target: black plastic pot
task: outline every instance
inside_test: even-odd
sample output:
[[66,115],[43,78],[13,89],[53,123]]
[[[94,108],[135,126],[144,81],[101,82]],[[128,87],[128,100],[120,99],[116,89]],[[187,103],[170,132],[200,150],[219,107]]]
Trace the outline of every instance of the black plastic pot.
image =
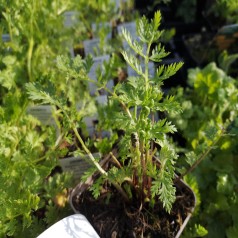
[[[168,214],[165,212],[168,226],[175,231],[177,231],[173,238],[179,238],[191,217],[195,207],[196,199],[194,193],[190,187],[182,180],[176,177],[174,185],[177,191],[176,194],[177,198],[175,207],[179,205],[179,213],[179,219],[181,219],[181,223],[179,228],[175,226],[175,221],[178,217],[171,213],[168,219]],[[79,208],[79,204],[78,204],[82,197],[84,197],[84,192],[88,190],[93,183],[95,177],[89,177],[85,183],[79,183],[71,192],[69,199],[71,207],[75,213],[82,213]],[[94,213],[93,218],[87,217],[87,214],[83,214],[89,221],[94,218],[101,219],[101,213],[99,214]],[[101,238],[105,238],[100,233],[100,229],[94,225],[92,221],[91,224],[97,232]],[[184,196],[189,197],[188,201],[181,203],[180,199],[184,197]],[[106,213],[109,208],[106,208],[105,201],[104,202],[102,213]],[[112,237],[112,234],[109,234],[114,231],[109,227],[107,233],[108,237]],[[184,214],[186,212],[186,218],[182,215],[180,217],[180,214]],[[86,206],[86,210],[89,205],[83,205]],[[160,216],[160,220],[164,218]],[[116,200],[120,199],[118,196]],[[127,237],[129,236],[124,236]]]

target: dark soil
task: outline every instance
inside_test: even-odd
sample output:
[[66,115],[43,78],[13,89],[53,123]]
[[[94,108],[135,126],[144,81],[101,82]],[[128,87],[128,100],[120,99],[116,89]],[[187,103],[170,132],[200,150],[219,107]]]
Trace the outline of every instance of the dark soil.
[[176,201],[173,206],[171,213],[169,214],[163,209],[162,205],[158,200],[153,209],[147,204],[144,204],[141,210],[141,204],[139,204],[135,201],[131,204],[125,204],[121,196],[114,191],[106,190],[104,194],[97,200],[93,199],[91,194],[87,189],[80,197],[74,196],[73,199],[73,203],[75,207],[80,213],[84,214],[97,232],[101,238],[137,238],[141,237],[154,238],[174,238],[188,215],[192,212],[195,205],[195,198],[193,192],[178,179],[175,185],[177,189],[176,195],[177,195]]

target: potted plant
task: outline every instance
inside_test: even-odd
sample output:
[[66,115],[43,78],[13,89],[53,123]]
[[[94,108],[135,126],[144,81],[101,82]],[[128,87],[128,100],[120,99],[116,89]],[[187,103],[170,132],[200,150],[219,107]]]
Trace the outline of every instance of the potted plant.
[[[176,73],[183,66],[182,62],[159,66],[154,77],[149,74],[148,66],[150,61],[159,62],[168,54],[158,42],[163,32],[159,30],[161,15],[158,10],[151,21],[143,17],[139,20],[137,27],[138,38],[134,41],[127,30],[123,30],[123,36],[134,52],[144,60],[144,68],[142,68],[134,54],[122,51],[123,58],[136,72],[138,76],[128,78],[125,82],[120,82],[111,90],[106,87],[107,79],[111,69],[111,64],[106,64],[97,81],[91,80],[88,76],[88,72],[93,62],[90,56],[82,60],[79,55],[74,59],[59,58],[58,65],[62,72],[67,72],[67,80],[77,80],[89,83],[94,83],[108,92],[108,104],[99,108],[98,129],[110,131],[108,137],[96,138],[98,141],[93,141],[83,135],[82,127],[83,123],[83,113],[79,111],[67,104],[67,94],[55,95],[53,91],[30,82],[26,86],[30,98],[36,102],[50,104],[58,109],[57,115],[61,117],[61,123],[65,135],[72,135],[72,131],[76,139],[76,154],[84,154],[87,161],[92,164],[91,169],[85,173],[80,182],[72,191],[70,198],[73,209],[77,212],[82,212],[92,224],[101,237],[141,237],[145,236],[158,237],[179,237],[195,206],[195,198],[191,189],[185,185],[175,172],[175,164],[178,157],[169,138],[169,134],[176,132],[176,128],[166,118],[155,121],[153,116],[158,112],[179,113],[181,109],[180,105],[175,101],[173,96],[165,97],[161,88],[163,81]],[[102,156],[95,157],[92,152],[96,147]],[[158,44],[153,48],[154,43]],[[143,50],[146,45],[146,52]]]

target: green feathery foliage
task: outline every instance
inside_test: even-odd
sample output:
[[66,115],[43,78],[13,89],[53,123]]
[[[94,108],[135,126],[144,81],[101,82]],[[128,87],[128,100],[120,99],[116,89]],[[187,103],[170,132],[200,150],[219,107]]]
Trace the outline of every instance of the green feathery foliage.
[[[100,89],[104,89],[108,94],[108,104],[98,109],[99,117],[99,127],[105,130],[110,130],[112,137],[119,131],[123,131],[123,136],[119,137],[118,148],[118,156],[113,156],[116,166],[112,166],[108,171],[104,170],[93,156],[82,137],[77,132],[77,128],[81,126],[75,119],[79,117],[72,115],[77,112],[75,105],[67,106],[59,99],[58,91],[50,92],[35,84],[27,83],[27,90],[31,99],[43,103],[48,103],[57,107],[64,116],[63,118],[74,132],[83,150],[95,167],[100,172],[101,177],[97,179],[91,189],[96,198],[100,195],[100,188],[107,180],[118,190],[125,199],[130,200],[133,191],[136,191],[136,199],[141,200],[140,204],[149,203],[153,205],[157,195],[168,213],[171,211],[172,205],[175,200],[175,189],[173,185],[173,181],[175,173],[175,162],[178,157],[167,139],[167,134],[176,132],[176,128],[171,122],[166,119],[160,119],[156,122],[153,118],[153,114],[159,111],[164,112],[164,111],[177,113],[181,112],[181,106],[176,102],[174,97],[165,97],[161,88],[163,81],[173,75],[182,67],[183,63],[174,63],[167,66],[161,66],[157,71],[155,75],[149,75],[149,62],[161,62],[168,54],[160,44],[159,40],[163,32],[158,29],[161,21],[161,15],[158,10],[151,21],[144,17],[137,22],[138,38],[132,39],[130,33],[123,29],[123,35],[125,39],[134,52],[130,53],[122,51],[125,61],[134,69],[138,76],[129,78],[125,81],[117,84],[111,89],[106,87],[107,80],[109,79],[113,68],[113,58],[105,66],[98,77],[97,81],[91,79],[86,75],[91,65],[91,59],[82,59],[78,57],[72,60],[61,58],[58,64],[59,72],[66,72],[67,79],[74,78],[75,82],[94,83]],[[61,98],[68,99],[67,91],[61,93]],[[158,158],[153,157],[158,147]],[[152,184],[148,183],[152,178]],[[139,54],[140,58],[135,57]],[[156,43],[157,46],[153,48]]]

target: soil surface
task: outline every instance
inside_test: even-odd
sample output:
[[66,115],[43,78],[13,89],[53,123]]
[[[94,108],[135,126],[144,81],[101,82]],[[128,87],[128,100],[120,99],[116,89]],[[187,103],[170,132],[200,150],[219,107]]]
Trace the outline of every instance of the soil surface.
[[195,205],[195,200],[194,195],[191,190],[180,181],[178,180],[175,186],[177,190],[176,195],[176,201],[173,206],[171,213],[169,214],[162,208],[162,204],[157,200],[156,204],[153,209],[146,204],[143,205],[143,209],[141,209],[141,204],[139,204],[135,201],[131,204],[124,203],[122,197],[114,191],[111,191],[111,188],[107,188],[102,196],[96,200],[92,197],[91,193],[87,190],[80,195],[82,196],[73,196],[73,203],[75,207],[80,213],[84,214],[97,232],[101,238],[137,238],[141,237],[154,238],[174,238],[177,234],[188,214],[191,213]]

